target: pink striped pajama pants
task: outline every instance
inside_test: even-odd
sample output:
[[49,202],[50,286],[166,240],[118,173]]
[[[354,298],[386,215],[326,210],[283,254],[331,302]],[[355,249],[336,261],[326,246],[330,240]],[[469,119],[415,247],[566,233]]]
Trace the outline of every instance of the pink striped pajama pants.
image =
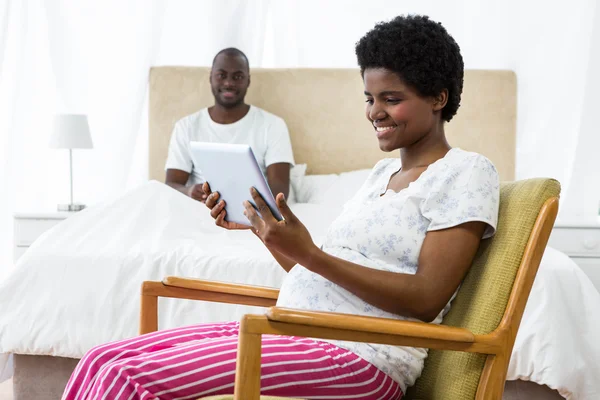
[[[156,332],[95,347],[82,358],[70,379],[63,395],[63,400],[106,399],[110,400],[157,399],[197,399],[204,396],[233,393],[239,322],[205,324]],[[371,399],[392,400],[401,399],[402,395],[399,385],[371,364],[353,353],[329,343],[308,338],[262,335],[261,394],[311,399]]]

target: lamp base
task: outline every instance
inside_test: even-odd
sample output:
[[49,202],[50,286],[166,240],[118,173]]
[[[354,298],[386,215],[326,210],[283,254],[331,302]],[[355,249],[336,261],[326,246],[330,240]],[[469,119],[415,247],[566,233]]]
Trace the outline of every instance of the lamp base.
[[57,210],[60,211],[74,212],[83,210],[86,206],[83,204],[60,204],[57,206]]

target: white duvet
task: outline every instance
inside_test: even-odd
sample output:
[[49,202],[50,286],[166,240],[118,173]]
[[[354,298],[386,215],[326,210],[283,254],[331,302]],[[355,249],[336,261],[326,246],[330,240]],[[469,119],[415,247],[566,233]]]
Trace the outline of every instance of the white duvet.
[[[112,203],[84,210],[44,234],[20,259],[12,274],[0,283],[0,353],[36,354],[79,358],[91,347],[105,342],[137,335],[140,285],[143,280],[158,280],[170,275],[279,287],[285,273],[258,240],[248,231],[226,231],[216,227],[204,206],[157,182],[149,182]],[[600,385],[596,382],[600,374],[600,295],[584,273],[564,254],[549,248],[545,254],[532,291],[515,345],[508,374],[508,380],[522,379],[548,385],[569,399],[600,399]],[[263,312],[261,308],[161,298],[159,302],[159,325],[161,329],[201,322],[239,319],[246,312]],[[321,241],[327,227],[339,212],[345,193],[317,204],[293,204],[292,209],[307,226],[317,244]],[[0,374],[7,367],[0,355]]]

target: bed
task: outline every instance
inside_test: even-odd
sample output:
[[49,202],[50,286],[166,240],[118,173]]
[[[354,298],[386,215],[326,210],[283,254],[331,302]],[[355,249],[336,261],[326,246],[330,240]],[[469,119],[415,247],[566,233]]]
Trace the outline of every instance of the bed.
[[[57,399],[81,354],[96,344],[136,335],[140,282],[175,275],[279,287],[284,273],[268,253],[248,232],[228,232],[216,228],[203,206],[161,184],[171,129],[176,120],[212,103],[207,68],[185,67],[158,67],[150,72],[149,139],[149,174],[151,181],[126,193],[117,201],[86,209],[47,232],[22,256],[13,274],[0,284],[0,353],[14,354],[14,380],[15,399]],[[283,117],[289,126],[297,165],[292,171],[292,188],[297,202],[291,207],[308,228],[317,244],[345,201],[357,190],[371,167],[382,157],[363,112],[362,85],[358,71],[337,69],[254,69],[247,101]],[[600,348],[595,338],[600,337],[600,296],[584,273],[567,256],[553,249],[546,250],[513,351],[505,395],[505,399],[599,399],[600,387],[593,382],[600,373]],[[466,73],[462,105],[456,118],[446,128],[451,145],[483,153],[495,163],[502,180],[514,180],[515,152],[516,76],[511,72],[471,70]],[[200,322],[237,319],[246,312],[260,312],[259,308],[161,299],[159,327],[164,328]],[[0,362],[0,372],[9,366]]]

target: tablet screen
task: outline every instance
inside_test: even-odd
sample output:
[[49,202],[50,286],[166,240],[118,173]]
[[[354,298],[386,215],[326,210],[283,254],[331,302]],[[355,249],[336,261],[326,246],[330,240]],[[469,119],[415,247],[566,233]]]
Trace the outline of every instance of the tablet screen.
[[220,196],[226,203],[226,220],[232,222],[250,226],[250,221],[243,215],[244,209],[243,202],[248,200],[256,207],[250,194],[250,187],[256,188],[271,210],[276,219],[282,220],[273,195],[253,153],[250,145],[198,142],[191,142],[191,148],[194,167],[200,170],[209,184],[213,192],[219,192]]

